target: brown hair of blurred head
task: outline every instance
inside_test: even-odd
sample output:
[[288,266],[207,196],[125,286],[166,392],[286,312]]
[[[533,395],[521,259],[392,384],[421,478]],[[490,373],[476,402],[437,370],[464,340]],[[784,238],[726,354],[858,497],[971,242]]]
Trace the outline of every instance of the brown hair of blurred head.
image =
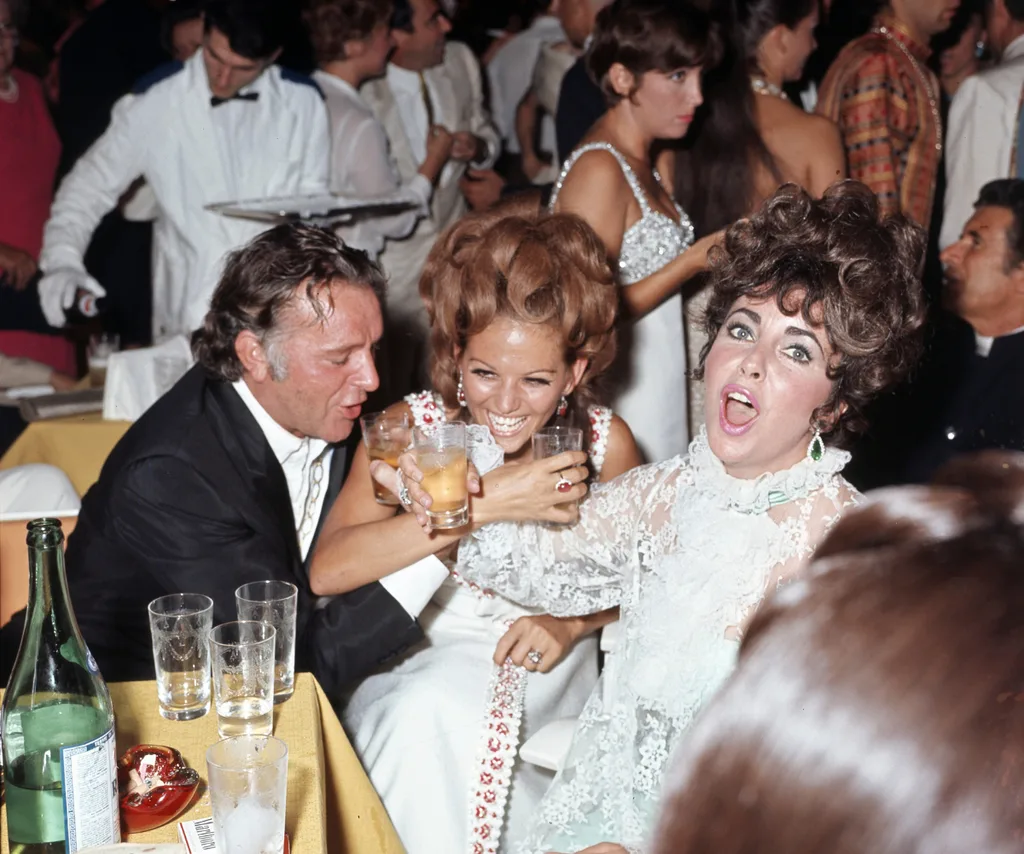
[[306,298],[320,320],[327,312],[345,309],[333,303],[329,287],[339,283],[371,289],[383,304],[386,284],[380,268],[361,250],[349,247],[330,229],[299,223],[288,223],[271,228],[227,255],[224,270],[214,292],[202,327],[192,333],[191,342],[193,356],[210,377],[234,383],[243,376],[243,367],[236,351],[236,340],[242,331],[251,331],[268,351],[273,372],[283,375],[284,367],[278,356],[277,342],[282,332],[282,315],[294,300]]
[[1019,854],[1024,848],[1024,454],[990,452],[958,461],[943,471],[936,486],[891,488],[870,494],[867,504],[844,517],[821,546],[806,578],[779,592],[756,615],[744,639],[736,673],[702,714],[681,746],[668,779],[654,854]]
[[390,21],[392,10],[391,0],[308,0],[303,16],[318,65],[347,58],[345,52],[345,42],[366,40],[380,24]]
[[705,9],[705,4],[696,0],[615,0],[599,12],[585,60],[588,73],[602,90],[607,104],[611,107],[623,98],[612,86],[607,74],[615,63],[622,64],[634,77],[633,95],[640,85],[642,76],[651,71],[668,73],[687,68],[715,66],[721,59],[723,48],[719,27]]
[[710,266],[712,292],[704,319],[708,338],[695,375],[702,377],[704,362],[734,302],[741,297],[775,300],[781,311],[792,316],[799,312],[808,324],[822,326],[837,357],[828,374],[834,382],[832,394],[815,414],[815,424],[832,444],[843,445],[866,426],[865,407],[877,394],[905,377],[921,355],[921,332],[926,312],[919,272],[925,244],[925,231],[900,214],[882,219],[876,197],[864,184],[846,180],[829,188],[821,199],[815,199],[795,184],[784,185],[753,215],[728,228],[722,250],[713,251]]
[[430,251],[420,283],[420,294],[426,304],[431,322],[432,383],[448,407],[457,409],[458,355],[470,337],[485,330],[497,317],[550,326],[561,332],[567,365],[582,357],[589,363],[571,398],[576,415],[583,415],[595,398],[594,382],[610,365],[615,355],[615,323],[618,301],[618,290],[601,241],[583,219],[571,214],[542,212],[534,199],[513,199],[487,211],[466,215],[441,235]]

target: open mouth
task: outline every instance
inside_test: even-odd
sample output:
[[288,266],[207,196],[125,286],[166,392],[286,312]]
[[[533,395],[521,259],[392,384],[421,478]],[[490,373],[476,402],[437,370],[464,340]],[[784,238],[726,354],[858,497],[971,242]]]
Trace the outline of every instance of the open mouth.
[[760,412],[757,400],[750,391],[737,385],[730,384],[723,388],[720,397],[720,425],[723,431],[729,435],[737,436],[749,431],[759,416]]
[[492,432],[495,436],[508,437],[513,436],[520,432],[526,423],[528,416],[514,417],[499,416],[493,413],[488,412],[487,416]]

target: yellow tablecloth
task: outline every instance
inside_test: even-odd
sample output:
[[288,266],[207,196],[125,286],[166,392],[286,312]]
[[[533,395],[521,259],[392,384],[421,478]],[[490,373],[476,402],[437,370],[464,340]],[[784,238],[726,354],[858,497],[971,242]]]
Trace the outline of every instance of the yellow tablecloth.
[[[295,854],[405,854],[383,806],[361,766],[327,698],[312,674],[297,674],[295,692],[289,700],[275,708],[274,735],[288,743],[289,755],[286,827]],[[198,770],[203,781],[199,795],[182,818],[195,819],[212,815],[207,791],[206,748],[218,739],[215,712],[191,722],[172,722],[159,717],[155,682],[111,683],[110,690],[115,711],[118,754],[133,745],[142,743],[165,744],[179,749],[187,763]],[[143,834],[135,834],[123,841],[156,843],[177,841],[176,822]],[[7,854],[6,804],[0,814],[0,853]]]
[[131,425],[130,421],[104,421],[99,412],[91,414],[39,421],[31,423],[0,460],[0,470],[28,463],[47,463],[57,466],[68,475],[80,496],[98,479],[101,468],[111,450]]

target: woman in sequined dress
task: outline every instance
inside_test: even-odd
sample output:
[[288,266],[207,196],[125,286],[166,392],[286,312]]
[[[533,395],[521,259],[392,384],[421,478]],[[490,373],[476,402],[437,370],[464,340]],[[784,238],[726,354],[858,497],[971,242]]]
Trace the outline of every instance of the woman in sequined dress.
[[[721,238],[715,234],[694,243],[693,228],[686,213],[676,204],[671,192],[671,175],[656,169],[653,149],[657,141],[684,138],[702,101],[701,73],[717,63],[721,48],[718,30],[709,15],[690,0],[670,4],[656,0],[616,0],[599,13],[587,57],[589,73],[600,84],[610,107],[565,163],[551,199],[551,210],[577,213],[596,230],[618,272],[624,317],[612,405],[630,425],[646,458],[653,463],[685,452],[689,436],[687,417],[687,365],[681,287],[706,266],[707,250]],[[662,167],[670,158],[659,158]]]

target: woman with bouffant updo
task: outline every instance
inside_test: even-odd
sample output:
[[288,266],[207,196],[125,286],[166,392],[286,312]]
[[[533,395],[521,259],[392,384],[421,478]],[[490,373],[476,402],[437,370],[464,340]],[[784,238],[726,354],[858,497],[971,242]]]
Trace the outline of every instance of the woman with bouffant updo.
[[950,463],[933,486],[881,489],[840,522],[818,550],[806,579],[784,591],[760,611],[743,640],[736,672],[694,726],[674,759],[653,853],[664,854],[1018,854],[1024,847],[1024,455],[992,451]]
[[[318,594],[340,593],[380,579],[389,590],[419,584],[426,642],[395,665],[365,680],[354,692],[343,716],[346,728],[407,849],[415,854],[467,851],[471,817],[477,814],[469,792],[482,787],[492,793],[476,829],[496,842],[507,814],[507,832],[521,835],[551,778],[538,768],[514,762],[518,721],[523,741],[551,720],[578,715],[597,680],[596,629],[615,618],[614,610],[579,618],[557,619],[462,582],[431,555],[448,558],[467,531],[493,520],[539,520],[564,524],[576,517],[571,501],[584,491],[557,492],[565,470],[574,479],[608,480],[639,464],[639,454],[627,425],[597,402],[600,377],[614,358],[617,289],[600,240],[580,218],[513,205],[465,217],[439,237],[427,261],[420,287],[432,324],[432,390],[411,395],[388,410],[422,428],[448,421],[465,421],[480,443],[470,453],[483,478],[482,491],[471,497],[469,529],[424,534],[413,515],[374,502],[368,456],[361,448],[322,534],[312,564],[311,585]],[[552,423],[583,427],[584,452],[532,462],[531,436]],[[492,769],[481,787],[476,766],[488,744],[484,728],[496,713],[507,716],[501,770]],[[507,705],[502,691],[524,685],[525,699]],[[500,474],[487,472],[505,461]]]

